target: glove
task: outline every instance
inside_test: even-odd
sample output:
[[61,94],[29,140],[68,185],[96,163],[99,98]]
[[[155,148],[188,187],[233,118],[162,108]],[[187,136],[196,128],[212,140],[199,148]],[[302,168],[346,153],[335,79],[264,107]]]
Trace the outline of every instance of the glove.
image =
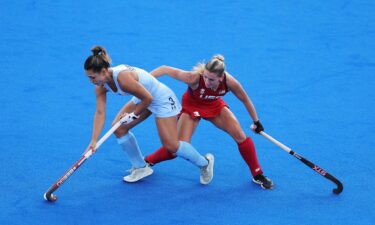
[[259,132],[264,131],[264,129],[260,121],[258,120],[259,121],[255,121],[254,124],[256,127],[254,130],[256,133],[261,133]]
[[137,119],[140,117],[134,114],[136,113],[133,112],[131,113],[124,113],[123,117],[121,118],[122,124],[128,124],[135,120],[136,119]]

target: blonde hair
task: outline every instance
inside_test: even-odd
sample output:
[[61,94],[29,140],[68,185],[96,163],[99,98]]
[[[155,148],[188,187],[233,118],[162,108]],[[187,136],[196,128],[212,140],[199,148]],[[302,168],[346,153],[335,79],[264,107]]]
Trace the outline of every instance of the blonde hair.
[[205,69],[209,71],[209,72],[216,73],[218,77],[224,76],[223,75],[225,71],[224,56],[223,56],[219,54],[218,55],[214,55],[209,62],[205,64],[203,63],[199,63],[195,66],[193,67],[193,71],[201,75],[202,75]]
[[93,46],[95,47],[91,48],[92,54],[86,60],[84,64],[84,69],[87,70],[93,70],[93,72],[99,72],[104,68],[108,69],[110,67],[111,61],[110,57],[109,56],[104,47],[100,46]]

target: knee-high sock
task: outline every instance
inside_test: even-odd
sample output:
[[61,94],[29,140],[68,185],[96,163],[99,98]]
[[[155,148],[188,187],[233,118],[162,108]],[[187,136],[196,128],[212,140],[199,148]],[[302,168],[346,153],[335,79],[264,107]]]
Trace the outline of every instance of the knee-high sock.
[[176,158],[175,154],[170,153],[166,148],[162,146],[162,147],[158,149],[158,150],[151,154],[145,157],[145,161],[153,165],[163,161],[170,160]]
[[247,164],[251,172],[253,177],[257,175],[262,174],[263,172],[259,164],[256,153],[254,144],[250,137],[247,137],[243,142],[238,144],[238,148],[242,157]]
[[145,167],[146,165],[141,152],[138,145],[137,141],[134,135],[130,132],[127,132],[129,133],[122,137],[117,139],[118,143],[119,144],[120,144],[122,148],[127,154],[131,163],[134,168],[138,168]]
[[199,167],[203,167],[208,165],[208,162],[206,158],[201,155],[200,154],[192,145],[186,142],[182,141],[178,142],[180,143],[178,150],[177,149],[176,155],[185,159],[191,162],[195,165]]

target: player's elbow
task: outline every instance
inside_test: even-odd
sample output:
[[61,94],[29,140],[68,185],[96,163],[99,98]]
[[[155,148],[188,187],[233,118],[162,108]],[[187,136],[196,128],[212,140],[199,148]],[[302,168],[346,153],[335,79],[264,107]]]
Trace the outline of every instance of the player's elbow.
[[150,105],[153,100],[153,97],[150,95],[147,96],[143,99],[141,100],[143,101],[145,105]]
[[105,111],[103,110],[96,110],[95,115],[95,117],[99,117],[104,118],[105,116]]

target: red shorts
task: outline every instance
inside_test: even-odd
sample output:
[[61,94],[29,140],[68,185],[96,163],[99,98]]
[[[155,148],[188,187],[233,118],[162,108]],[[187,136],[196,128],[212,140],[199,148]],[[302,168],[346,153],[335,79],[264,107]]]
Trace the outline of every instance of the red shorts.
[[203,101],[195,100],[195,99],[191,97],[190,93],[186,92],[185,93],[182,98],[182,108],[181,113],[185,113],[189,115],[193,119],[199,119],[201,118],[206,119],[213,118],[219,115],[221,111],[222,108],[227,107],[229,108],[227,104],[220,98],[215,100],[209,101]]

